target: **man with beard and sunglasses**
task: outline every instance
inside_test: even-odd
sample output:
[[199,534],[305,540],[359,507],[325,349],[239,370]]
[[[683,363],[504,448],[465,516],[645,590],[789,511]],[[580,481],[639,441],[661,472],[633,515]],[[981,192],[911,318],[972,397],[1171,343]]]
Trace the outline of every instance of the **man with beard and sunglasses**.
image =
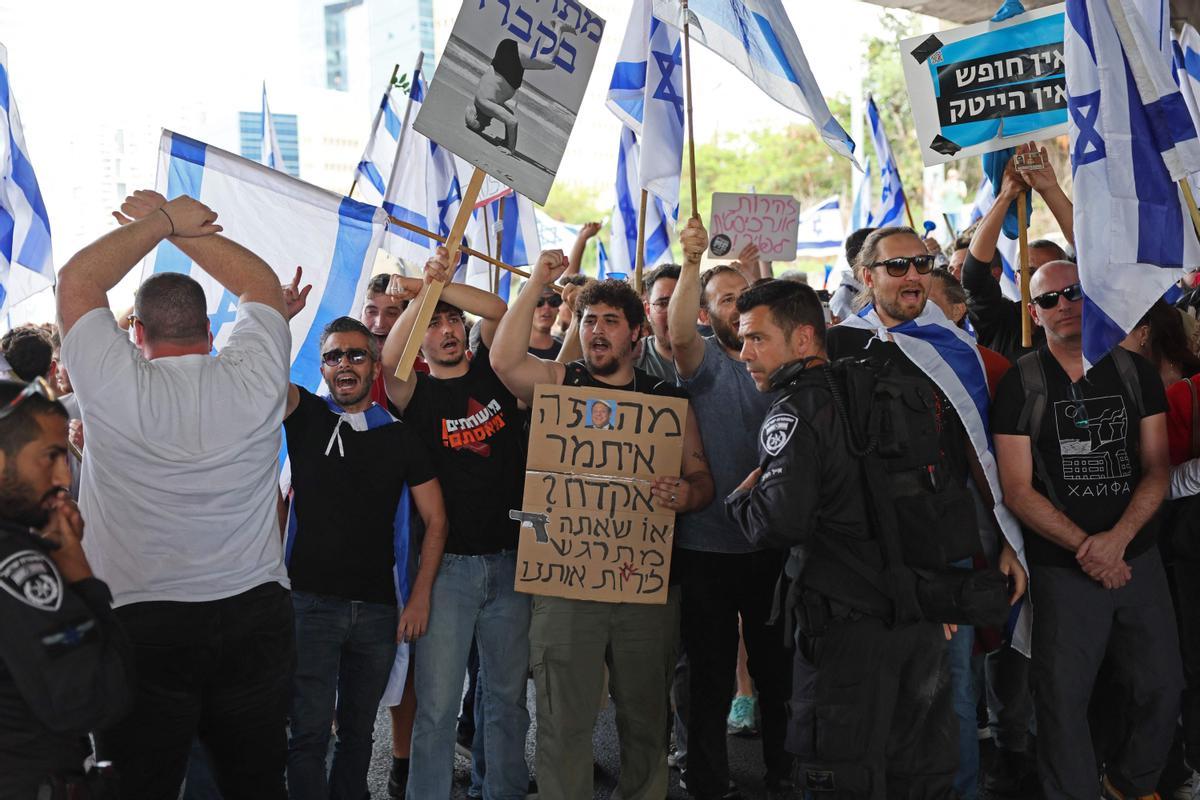
[[[1006,504],[1023,523],[1032,572],[1030,585],[1035,612],[1031,665],[1038,738],[1038,772],[1045,798],[1090,797],[1152,797],[1172,742],[1183,687],[1177,631],[1162,560],[1156,544],[1160,507],[1168,489],[1169,471],[1165,391],[1156,369],[1142,357],[1117,347],[1084,374],[1081,325],[1085,300],[1076,265],[1052,260],[1032,276],[1030,313],[1045,333],[1046,343],[1021,359],[999,384],[991,420]],[[1090,723],[1121,716],[1120,743],[1093,741]],[[1104,783],[1097,787],[1097,754],[1104,760]],[[1096,682],[1103,662],[1112,682]]]
[[27,800],[84,796],[84,760],[92,753],[86,738],[87,731],[111,724],[126,712],[132,695],[132,651],[113,611],[108,587],[95,577],[81,547],[84,523],[67,490],[71,478],[67,457],[67,411],[52,399],[44,381],[32,383],[0,382],[0,744],[0,797]]
[[[684,775],[688,791],[694,798],[721,798],[730,792],[726,729],[737,664],[739,641],[739,617],[762,718],[762,742],[768,792],[773,796],[790,791],[791,759],[784,748],[790,680],[784,632],[772,613],[776,587],[787,553],[753,544],[726,517],[722,502],[714,501],[679,519],[675,571],[681,582],[682,641],[690,663],[687,768]],[[668,309],[670,345],[681,385],[687,389],[702,430],[722,433],[705,439],[717,498],[728,497],[758,464],[758,432],[774,394],[760,392],[740,360],[738,297],[750,287],[741,271],[722,265],[700,273],[700,260],[708,245],[708,235],[699,219],[692,218],[679,236],[685,257]],[[703,338],[697,330],[697,320],[710,324],[714,335]]]
[[[431,449],[435,474],[440,478],[449,515],[449,532],[433,588],[427,633],[414,649],[414,680],[417,703],[406,795],[417,800],[449,797],[453,770],[457,720],[472,639],[476,640],[480,662],[482,718],[486,754],[485,795],[506,800],[525,796],[529,782],[524,746],[529,723],[526,701],[528,666],[529,598],[515,591],[518,523],[509,518],[509,510],[521,507],[525,462],[523,432],[516,398],[505,388],[489,363],[488,350],[507,305],[495,295],[464,284],[452,283],[445,247],[426,264],[422,293],[436,280],[446,285],[422,338],[421,352],[430,369],[428,374],[415,373],[402,382],[393,375],[422,303],[415,297],[390,332],[383,349],[383,369],[390,399],[404,420]],[[481,342],[475,353],[468,353],[464,311],[480,316]]]
[[[387,684],[398,648],[424,635],[430,612],[430,598],[446,534],[446,513],[429,451],[412,426],[398,421],[371,398],[371,389],[381,370],[379,344],[368,328],[355,319],[343,316],[330,322],[320,334],[321,374],[331,394],[321,398],[294,384],[289,387],[284,423],[293,490],[285,547],[295,619],[297,658],[291,702],[288,771],[289,795],[294,798],[365,797],[376,711]],[[417,576],[409,575],[410,501],[422,518],[425,530]],[[326,762],[331,725],[336,720],[337,743],[327,779]]]
[[[678,588],[672,585],[666,604],[610,603],[542,596],[534,597],[528,650],[537,692],[537,775],[541,800],[576,800],[593,795],[592,733],[600,705],[606,664],[619,732],[620,774],[617,793],[626,800],[660,800],[667,793],[668,695],[675,663],[678,628]],[[609,280],[588,283],[573,302],[584,359],[567,364],[541,359],[527,352],[528,335],[539,293],[567,270],[568,262],[560,251],[544,251],[533,266],[530,279],[499,326],[491,356],[496,373],[519,399],[532,405],[536,384],[584,386],[675,396],[681,391],[634,367],[633,353],[644,323],[644,308],[638,295],[625,281]],[[713,498],[713,485],[694,412],[689,408],[684,434],[681,476],[656,478],[651,489],[659,505],[679,514],[706,506]]]

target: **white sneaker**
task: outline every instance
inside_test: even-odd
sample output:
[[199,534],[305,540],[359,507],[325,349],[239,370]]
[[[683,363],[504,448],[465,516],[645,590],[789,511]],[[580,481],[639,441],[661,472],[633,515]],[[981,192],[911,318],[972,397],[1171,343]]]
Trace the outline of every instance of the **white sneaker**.
[[1171,796],[1172,800],[1195,800],[1197,796],[1197,790],[1200,789],[1200,774],[1192,772],[1188,780],[1175,790]]

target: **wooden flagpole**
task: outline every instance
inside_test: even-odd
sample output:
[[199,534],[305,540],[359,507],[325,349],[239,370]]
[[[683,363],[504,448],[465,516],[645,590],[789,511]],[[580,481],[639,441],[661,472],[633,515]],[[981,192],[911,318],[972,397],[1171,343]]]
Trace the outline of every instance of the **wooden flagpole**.
[[635,288],[639,295],[642,293],[645,262],[645,252],[646,222],[648,199],[648,192],[645,188],[641,191],[637,238],[637,251],[635,261]]
[[[391,87],[395,84],[396,78],[398,74],[399,64],[395,64],[390,78],[388,84],[388,91],[390,92]],[[352,197],[354,191],[357,185],[358,175],[357,168],[350,189],[345,196]],[[406,110],[405,120],[407,118],[408,114]],[[418,61],[418,70],[420,65],[420,61]],[[411,106],[411,98],[409,98],[409,103]],[[420,56],[423,57],[423,52]],[[403,133],[403,126],[401,130]]]
[[[411,332],[395,371],[395,377],[405,382],[410,378],[413,366],[426,330],[437,306],[444,286],[442,282],[432,282],[422,296],[422,301]],[[445,242],[448,249],[448,262],[453,269],[459,258],[462,237],[470,219],[485,176],[484,170],[476,167],[460,200],[460,206]]]
[[[460,247],[460,252],[479,259],[488,264],[524,278],[529,278],[530,274],[524,270],[509,265],[487,254],[469,247]],[[449,238],[389,215],[388,223],[434,240],[440,243],[445,243]],[[561,289],[553,284],[550,289],[561,293]]]
[[1029,265],[1028,226],[1027,193],[1023,191],[1018,194],[1017,203],[1018,210],[1019,262],[1021,271],[1020,280],[1020,286],[1022,310],[1022,346],[1026,348],[1032,347],[1032,321],[1030,309],[1030,286],[1031,272]]
[[[681,0],[681,5],[683,16],[684,58],[686,89],[686,108],[688,140],[689,174],[691,201],[691,217],[698,219],[697,187],[693,114],[691,65],[690,48],[689,15],[688,0]],[[646,201],[645,194],[643,189],[642,205],[644,209]],[[639,247],[639,254],[643,248]],[[640,289],[640,279],[638,283]]]
[[1187,178],[1183,178],[1178,182],[1183,192],[1188,209],[1198,236],[1200,236],[1200,210],[1197,206],[1197,202],[1195,198]]
[[[483,216],[484,229],[486,246],[490,255],[492,252],[492,241],[491,237],[488,210],[486,206],[481,209]],[[498,273],[497,268],[493,265],[489,265],[489,288],[492,293],[497,293]]]
[[[497,259],[501,259],[503,254],[502,246],[503,242],[505,207],[504,197],[497,201],[498,205],[497,222],[495,236],[495,255]],[[499,288],[499,273],[498,270],[495,274],[496,281],[493,293],[498,294]]]

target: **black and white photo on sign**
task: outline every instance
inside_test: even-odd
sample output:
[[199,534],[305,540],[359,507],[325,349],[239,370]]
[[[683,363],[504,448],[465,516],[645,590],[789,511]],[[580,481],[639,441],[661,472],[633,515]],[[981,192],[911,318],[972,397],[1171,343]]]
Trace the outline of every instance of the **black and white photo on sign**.
[[590,77],[604,28],[604,20],[573,0],[467,0],[461,9],[414,127],[422,134],[536,202],[544,205],[563,155]]

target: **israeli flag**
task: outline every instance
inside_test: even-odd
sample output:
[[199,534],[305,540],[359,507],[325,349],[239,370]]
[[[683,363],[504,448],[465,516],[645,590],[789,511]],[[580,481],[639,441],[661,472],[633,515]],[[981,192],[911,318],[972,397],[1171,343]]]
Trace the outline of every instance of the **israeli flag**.
[[[995,502],[993,514],[1005,538],[1027,571],[1022,531],[1018,521],[1002,502],[1003,496],[988,423],[990,400],[984,365],[974,338],[950,322],[935,303],[927,302],[922,312],[917,318],[889,328],[881,321],[872,304],[839,323],[849,327],[872,331],[881,340],[894,342],[906,357],[933,381],[954,407],[970,440]],[[1014,646],[1027,654],[1030,619],[1025,606],[1014,638]]]
[[389,85],[374,116],[372,127],[364,152],[357,166],[354,180],[361,199],[372,205],[381,205],[386,194],[386,180],[391,174],[401,136],[402,118],[392,94],[393,85]]
[[1167,0],[1067,0],[1065,50],[1072,169],[1076,197],[1087,199],[1075,208],[1075,243],[1084,295],[1082,340],[1085,369],[1096,363],[1125,337],[1144,313],[1183,273],[1183,267],[1200,264],[1200,244],[1177,182],[1200,170],[1200,139],[1172,73]]
[[558,221],[548,215],[540,208],[535,207],[535,216],[541,248],[545,250],[559,249],[566,253],[570,252],[582,226]]
[[47,212],[29,156],[15,99],[10,84],[6,48],[0,44],[0,314],[28,297],[54,284],[57,278],[52,257],[50,228]]
[[[468,242],[474,250],[485,253],[510,266],[521,267],[532,265],[542,250],[533,202],[522,195],[510,193],[475,210],[467,231]],[[466,283],[490,291],[492,271],[497,268],[476,257],[470,257],[467,263]],[[506,298],[505,284],[511,285],[512,273],[502,270],[499,277],[500,295]],[[494,248],[498,233],[501,243],[499,252]]]
[[[174,132],[164,131],[160,144],[157,190],[169,199],[184,195],[198,199],[217,212],[225,236],[257,254],[277,272],[281,283],[290,282],[298,265],[304,267],[303,282],[313,284],[306,308],[292,320],[291,381],[315,393],[322,382],[319,367],[319,336],[325,324],[342,315],[358,316],[383,233],[385,217],[380,209],[334,194],[280,172]],[[143,261],[142,279],[159,272],[179,272],[191,275],[205,288],[215,349],[221,349],[232,330],[239,300],[166,240]]]
[[835,256],[843,252],[843,243],[846,237],[839,196],[831,196],[801,214],[799,220],[797,243],[797,256],[821,257],[831,255]]
[[[631,275],[635,272],[638,234],[638,221],[641,195],[638,186],[639,150],[637,136],[629,129],[622,126],[616,177],[616,202],[611,222],[612,238],[611,270]],[[655,195],[650,195],[647,204],[644,259],[646,269],[671,261],[670,233],[671,223],[677,212],[677,203],[674,210]]]
[[[1001,292],[1007,298],[1019,302],[1021,298],[1018,278],[1016,272],[1019,262],[1019,239],[1015,236],[1010,236],[1006,230],[1002,229],[998,237],[996,246],[1001,258],[1002,272],[1000,283]],[[985,169],[970,214],[970,224],[974,224],[990,210],[996,201],[997,190]]]
[[[463,185],[470,174],[471,166],[466,164],[460,174],[459,160],[449,151],[412,129],[412,122],[418,115],[426,93],[426,83],[419,69],[414,75],[409,95],[408,122],[401,135],[401,142],[386,189],[383,208],[390,216],[442,235],[448,234],[461,204]],[[438,242],[394,225],[389,225],[383,244],[385,250],[403,261],[423,265]]]
[[874,226],[871,205],[871,171],[869,158],[864,158],[864,172],[856,193],[851,213],[851,222],[850,226],[852,231]]
[[597,241],[598,249],[598,269],[597,280],[605,280],[609,271],[609,260],[605,246],[602,241]]
[[262,153],[260,162],[268,167],[281,171],[286,171],[284,160],[269,108],[265,80],[262,86],[262,124],[261,131]]
[[651,0],[634,0],[630,18],[608,91],[607,107],[639,137],[644,157],[640,160],[638,186],[654,194],[669,207],[677,209],[684,142],[684,73],[680,32],[651,15]]
[[[1177,84],[1194,124],[1200,129],[1200,104],[1197,99],[1200,88],[1200,34],[1190,25],[1185,23],[1178,34],[1171,32],[1174,71]],[[1190,175],[1189,180],[1195,193],[1200,197],[1200,175]]]
[[905,224],[905,195],[897,165],[873,97],[869,97],[867,105],[867,118],[875,151],[880,164],[881,194],[879,208],[874,221],[875,227],[891,227]]
[[[828,146],[837,153],[854,162],[855,143],[832,115],[810,68],[798,38],[780,0],[690,0],[687,6],[688,21],[692,38],[732,64],[777,102],[811,120]],[[654,0],[653,15],[677,29],[683,29],[680,0]]]

